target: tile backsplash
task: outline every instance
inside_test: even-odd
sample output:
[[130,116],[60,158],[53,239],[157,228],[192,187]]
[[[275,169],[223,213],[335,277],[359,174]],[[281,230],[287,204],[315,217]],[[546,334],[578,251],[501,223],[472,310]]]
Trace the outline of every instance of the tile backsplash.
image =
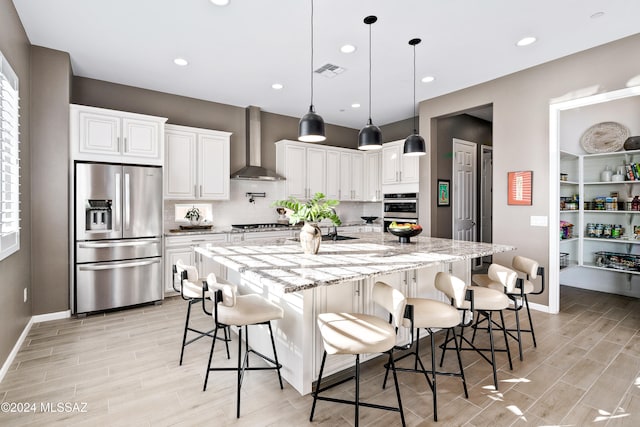
[[[283,191],[281,182],[271,182],[230,180],[230,200],[221,201],[201,200],[164,200],[164,221],[165,231],[178,228],[180,224],[185,225],[186,221],[181,218],[176,219],[176,206],[210,205],[212,210],[211,221],[215,228],[229,228],[232,224],[265,223],[277,222],[278,216],[275,207],[271,206],[272,202],[282,198]],[[360,216],[382,216],[382,204],[367,202],[341,202],[335,209],[344,223],[361,221]],[[265,193],[265,197],[253,197],[254,203],[249,202],[250,198],[247,194],[251,192],[258,193]]]

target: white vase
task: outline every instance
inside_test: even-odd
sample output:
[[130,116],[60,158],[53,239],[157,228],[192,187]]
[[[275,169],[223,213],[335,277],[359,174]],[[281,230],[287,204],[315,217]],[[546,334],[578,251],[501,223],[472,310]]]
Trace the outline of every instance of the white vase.
[[201,218],[192,218],[190,219],[190,223],[193,227],[194,226],[200,225],[201,220],[199,219]]
[[316,223],[305,222],[300,232],[300,240],[302,248],[305,254],[317,254],[319,250],[320,243],[322,238],[320,229]]

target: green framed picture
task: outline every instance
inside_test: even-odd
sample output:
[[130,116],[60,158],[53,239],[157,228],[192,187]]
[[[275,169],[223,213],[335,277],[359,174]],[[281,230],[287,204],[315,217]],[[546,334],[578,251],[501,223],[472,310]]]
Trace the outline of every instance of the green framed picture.
[[437,205],[439,207],[443,207],[450,206],[450,180],[438,179],[437,184],[438,182]]

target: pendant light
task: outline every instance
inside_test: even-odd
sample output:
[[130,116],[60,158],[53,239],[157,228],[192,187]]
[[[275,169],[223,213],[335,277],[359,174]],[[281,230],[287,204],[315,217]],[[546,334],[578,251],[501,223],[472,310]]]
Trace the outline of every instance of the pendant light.
[[416,93],[415,86],[416,76],[415,78],[416,70],[416,63],[415,46],[421,42],[421,39],[417,38],[409,40],[409,45],[413,46],[413,98],[414,113],[413,114],[413,133],[405,139],[403,154],[407,156],[420,156],[426,154],[425,141],[417,132],[416,119]]
[[311,100],[309,110],[309,112],[302,117],[299,123],[299,131],[298,140],[305,142],[321,142],[326,139],[324,121],[320,115],[316,114],[313,104],[313,83],[314,79],[313,60],[313,34],[313,0],[311,0]]
[[360,130],[358,137],[358,150],[376,150],[382,148],[382,134],[379,128],[372,123],[371,114],[371,25],[377,21],[377,16],[368,16],[364,19],[364,23],[369,26],[369,113],[368,124]]

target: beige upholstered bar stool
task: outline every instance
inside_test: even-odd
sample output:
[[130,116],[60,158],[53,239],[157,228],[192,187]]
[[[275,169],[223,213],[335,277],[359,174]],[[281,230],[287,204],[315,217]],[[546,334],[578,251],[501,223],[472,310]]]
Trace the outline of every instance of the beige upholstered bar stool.
[[[522,332],[526,332],[531,333],[534,347],[537,347],[534,329],[527,296],[541,294],[544,290],[545,286],[544,277],[544,268],[540,266],[538,262],[532,259],[521,256],[515,256],[512,261],[512,268],[524,275],[524,278],[516,281],[515,289],[507,294],[513,302],[513,306],[507,309],[515,311],[516,325],[516,329],[506,329],[511,337],[517,340],[519,347],[519,357],[521,361],[523,360],[522,341]],[[492,281],[487,274],[477,274],[472,276],[472,281],[479,286],[489,287],[494,289],[501,290],[502,284]],[[529,329],[521,329],[519,312],[524,307],[526,308],[529,325]],[[535,287],[532,281],[537,279],[540,276],[541,285],[540,289],[535,292]],[[513,336],[514,331],[518,336]]]
[[[203,301],[203,293],[202,286],[199,281],[198,269],[194,266],[184,264],[182,260],[178,260],[173,266],[174,279],[172,285],[175,291],[180,293],[182,299],[187,301],[187,311],[184,330],[179,364],[182,365],[184,352],[186,346],[206,336],[213,338],[214,328],[208,331],[204,331],[194,328],[189,325],[192,305],[196,304]],[[224,330],[224,339],[227,352],[227,358],[230,358],[228,343],[230,340],[227,329]],[[188,332],[192,332],[196,334],[194,337],[187,341]],[[179,281],[179,289],[176,285],[175,275],[178,275]]]
[[[203,301],[203,309],[214,318],[214,337],[216,337],[219,329],[225,329],[230,326],[238,326],[238,354],[237,367],[211,367],[216,339],[212,343],[203,389],[206,391],[210,371],[237,371],[237,398],[236,416],[240,418],[240,407],[241,389],[244,372],[248,370],[276,370],[281,390],[283,386],[280,370],[282,366],[278,361],[271,321],[283,318],[284,312],[282,308],[262,297],[256,294],[238,295],[236,286],[231,284],[218,282],[214,274],[209,274],[203,285],[203,291],[214,303],[212,312],[208,312]],[[274,356],[273,359],[249,347],[248,326],[262,324],[268,326]],[[255,354],[273,366],[249,366],[249,353]],[[243,326],[245,331],[245,347],[244,358],[242,354],[242,332]]]
[[[495,352],[506,352],[510,369],[513,369],[504,322],[503,310],[509,306],[509,300],[505,293],[493,289],[476,286],[468,286],[463,280],[445,272],[439,272],[436,276],[436,288],[442,291],[452,300],[452,304],[463,311],[463,317],[467,311],[478,313],[478,319],[481,315],[487,321],[490,344],[490,348],[480,348],[474,345],[475,331],[471,342],[464,335],[464,329],[471,324],[462,324],[460,334],[461,343],[460,350],[473,350],[492,366],[494,387],[498,390],[497,374],[495,356]],[[489,269],[489,276],[495,280],[515,283],[517,275],[513,271],[493,263]],[[494,324],[503,332],[505,348],[496,348],[493,335]],[[440,366],[442,366],[446,350],[454,348],[448,347],[449,337],[448,329],[445,341],[441,346],[443,350],[441,357]],[[500,323],[494,322],[493,315],[496,311],[500,317]],[[485,353],[490,352],[490,359]],[[467,348],[462,344],[467,343]]]
[[[394,325],[376,316],[356,313],[323,313],[318,315],[317,322],[323,340],[324,350],[318,379],[315,390],[311,393],[314,397],[309,420],[313,421],[317,400],[354,405],[355,409],[355,426],[359,426],[359,410],[360,406],[399,412],[403,426],[406,426],[393,356],[393,352],[396,341],[396,330],[402,320],[405,304],[405,298],[402,293],[381,282],[376,282],[373,288],[373,301],[390,312]],[[370,353],[386,353],[390,354],[388,362],[393,374],[397,399],[398,407],[394,407],[375,404],[360,401],[360,355]],[[322,388],[322,377],[326,360],[327,354],[347,354],[355,356],[355,375],[331,385]],[[324,392],[355,378],[355,397],[353,401],[319,395]]]
[[[437,375],[450,376],[456,376],[461,378],[465,397],[469,397],[457,339],[454,328],[461,324],[461,313],[457,308],[444,302],[423,298],[406,298],[405,316],[402,325],[410,330],[410,343],[406,346],[396,346],[396,349],[405,350],[416,347],[412,350],[395,359],[396,362],[414,355],[414,368],[406,368],[396,367],[397,371],[423,373],[433,394],[434,421],[437,421]],[[436,356],[435,333],[442,328],[452,332],[460,372],[445,372],[436,370]],[[429,333],[431,348],[431,369],[427,370],[419,356],[420,348],[420,329],[424,329]],[[387,369],[382,387],[385,388],[390,365],[386,365]],[[414,330],[417,332],[414,340]]]

